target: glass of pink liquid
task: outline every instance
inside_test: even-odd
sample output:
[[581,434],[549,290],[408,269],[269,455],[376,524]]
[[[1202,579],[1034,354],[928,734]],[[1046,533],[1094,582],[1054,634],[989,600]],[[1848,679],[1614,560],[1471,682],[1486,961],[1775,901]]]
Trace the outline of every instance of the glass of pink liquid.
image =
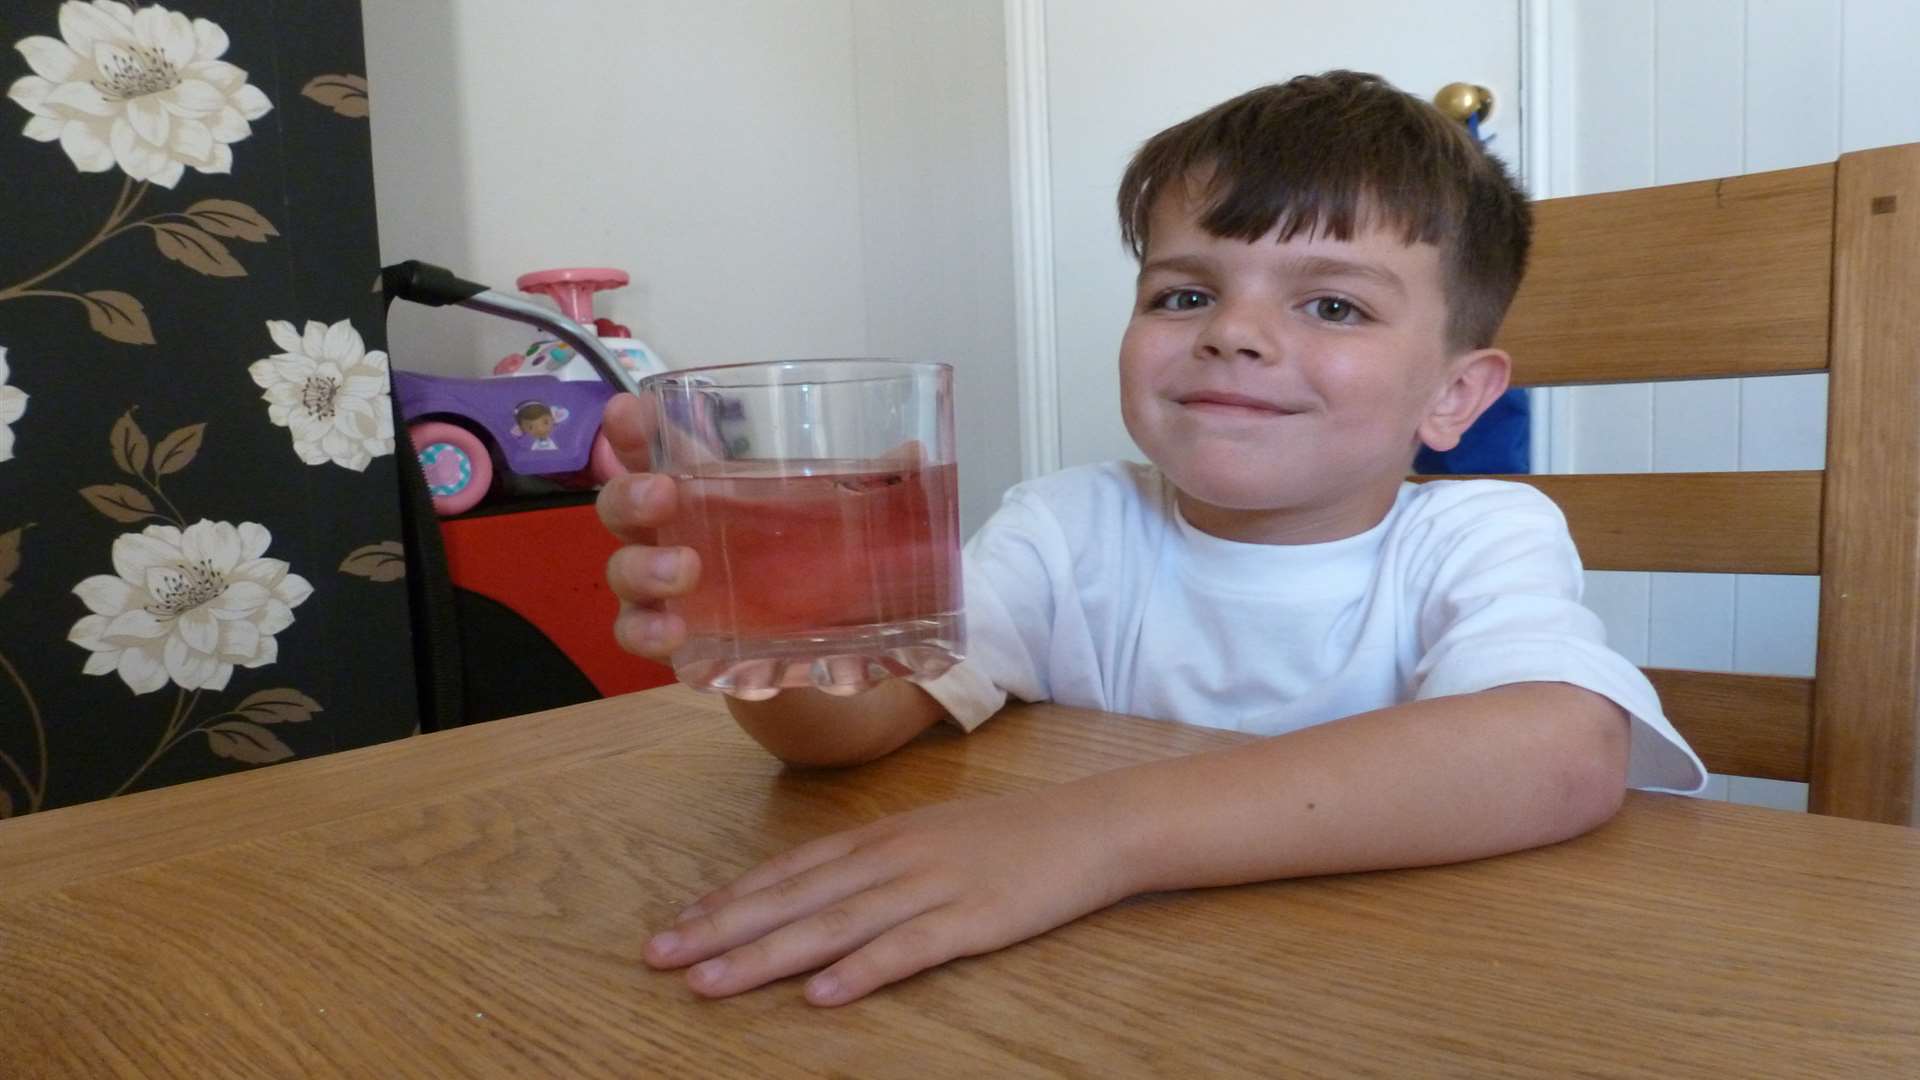
[[676,480],[679,508],[656,542],[698,551],[702,570],[695,590],[666,604],[686,621],[689,638],[671,659],[678,679],[687,685],[754,700],[796,687],[850,695],[890,676],[938,676],[962,658],[964,647],[950,365],[890,360],[828,359],[786,361],[679,370],[646,378],[639,389],[655,413],[651,470]]

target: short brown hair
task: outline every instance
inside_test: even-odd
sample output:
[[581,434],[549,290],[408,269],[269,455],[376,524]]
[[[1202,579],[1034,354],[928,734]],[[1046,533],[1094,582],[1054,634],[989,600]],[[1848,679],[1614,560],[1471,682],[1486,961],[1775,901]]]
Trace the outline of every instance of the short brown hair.
[[1255,241],[1278,227],[1282,241],[1304,232],[1346,240],[1371,223],[1400,228],[1407,243],[1424,242],[1441,247],[1448,317],[1445,340],[1452,351],[1490,346],[1524,273],[1531,231],[1529,202],[1500,161],[1484,151],[1462,125],[1375,75],[1338,70],[1252,90],[1157,134],[1137,151],[1120,183],[1118,206],[1123,237],[1137,258],[1144,258],[1149,241],[1149,218],[1156,200],[1170,185],[1198,182],[1206,205],[1198,224],[1215,236]]

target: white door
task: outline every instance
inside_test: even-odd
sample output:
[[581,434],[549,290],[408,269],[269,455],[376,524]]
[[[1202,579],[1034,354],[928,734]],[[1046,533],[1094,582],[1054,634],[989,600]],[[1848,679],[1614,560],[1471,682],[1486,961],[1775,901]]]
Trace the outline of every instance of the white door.
[[[1135,264],[1120,242],[1114,203],[1118,179],[1133,150],[1153,133],[1254,86],[1337,67],[1371,71],[1426,99],[1450,81],[1473,82],[1494,90],[1496,107],[1483,132],[1493,134],[1492,149],[1511,164],[1520,162],[1520,0],[1456,0],[1445,4],[1405,0],[1353,0],[1332,4],[1279,0],[1192,0],[1176,5],[1157,0],[1014,0],[1010,7],[1016,92],[1012,109],[1044,109],[1046,197],[1017,210],[1052,239],[1052,281],[1037,281],[1027,298],[1043,309],[1051,291],[1053,341],[1033,343],[1027,362],[1054,366],[1052,402],[1038,401],[1057,424],[1058,461],[1027,455],[1033,471],[1121,457],[1141,458],[1120,421],[1116,356],[1132,299]],[[1021,101],[1022,34],[1035,36],[1044,23],[1044,91]],[[1050,416],[1033,418],[1044,432]]]

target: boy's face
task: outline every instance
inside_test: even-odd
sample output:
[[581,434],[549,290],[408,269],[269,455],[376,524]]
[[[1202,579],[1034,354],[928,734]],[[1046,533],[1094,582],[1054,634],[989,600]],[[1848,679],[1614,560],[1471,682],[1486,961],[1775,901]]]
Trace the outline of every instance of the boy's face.
[[1120,351],[1123,414],[1128,432],[1178,489],[1187,520],[1213,535],[1250,542],[1313,543],[1355,535],[1378,523],[1392,503],[1420,440],[1444,450],[1506,386],[1507,357],[1491,349],[1450,356],[1443,339],[1447,316],[1438,247],[1403,244],[1397,231],[1373,229],[1346,241],[1302,235],[1280,244],[1273,234],[1254,242],[1214,237],[1197,224],[1195,202],[1172,190],[1155,205],[1134,308]]

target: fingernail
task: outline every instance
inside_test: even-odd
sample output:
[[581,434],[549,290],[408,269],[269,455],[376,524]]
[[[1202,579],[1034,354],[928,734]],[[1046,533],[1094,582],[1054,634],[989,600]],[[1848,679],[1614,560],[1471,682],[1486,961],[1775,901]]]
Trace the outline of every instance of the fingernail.
[[688,905],[679,912],[676,921],[683,923],[704,914],[705,909],[697,902]]
[[703,984],[710,986],[718,982],[724,975],[728,966],[725,957],[719,957],[704,962],[694,966],[690,971],[690,977]]
[[809,999],[817,1003],[830,1003],[837,1000],[841,992],[841,984],[837,977],[829,973],[820,973],[807,984],[806,993]]
[[682,942],[679,935],[671,931],[656,934],[649,942],[650,947],[658,954],[670,955],[678,950]]
[[651,475],[647,475],[630,485],[631,499],[636,504],[643,504],[648,500],[656,486],[660,481],[658,477]]
[[654,578],[662,582],[672,582],[677,576],[681,559],[678,550],[665,550],[654,553],[651,557],[649,563],[650,572]]

